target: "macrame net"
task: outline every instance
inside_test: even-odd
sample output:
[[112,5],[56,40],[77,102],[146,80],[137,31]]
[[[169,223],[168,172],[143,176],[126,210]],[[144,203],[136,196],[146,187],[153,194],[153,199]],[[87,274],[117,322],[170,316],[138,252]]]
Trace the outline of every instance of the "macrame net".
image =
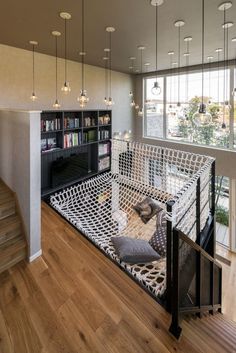
[[[144,224],[132,207],[149,196],[165,211],[165,218],[180,229],[194,241],[196,240],[196,229],[193,225],[196,219],[196,184],[199,177],[201,181],[201,229],[203,229],[209,214],[209,181],[213,159],[208,157],[140,143],[116,140],[112,140],[111,172],[101,174],[84,182],[63,190],[50,198],[51,205],[64,217],[103,251],[140,282],[156,297],[160,296],[164,293],[166,284],[166,259],[164,258],[154,263],[133,265],[120,261],[111,242],[111,237],[120,236],[128,236],[133,238],[150,240],[156,229],[156,217],[152,218],[148,223]],[[172,212],[167,212],[167,205],[171,200],[173,205]]]

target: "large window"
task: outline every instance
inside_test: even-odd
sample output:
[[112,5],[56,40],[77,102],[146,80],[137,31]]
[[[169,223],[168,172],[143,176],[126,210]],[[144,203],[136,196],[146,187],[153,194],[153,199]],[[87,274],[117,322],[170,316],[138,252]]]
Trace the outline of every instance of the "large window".
[[[165,138],[192,143],[228,148],[236,147],[236,137],[234,138],[236,130],[236,113],[234,109],[236,105],[236,97],[233,102],[233,97],[230,91],[230,69],[226,70],[219,70],[214,69],[204,72],[204,101],[207,105],[207,110],[211,113],[212,119],[211,123],[206,126],[196,124],[194,120],[194,113],[197,112],[202,98],[202,72],[192,72],[179,75],[173,74],[158,78],[158,81],[162,88],[162,93],[158,96],[153,96],[151,91],[155,78],[146,78],[144,87],[145,113],[145,137]],[[230,119],[235,119],[235,123],[233,124]]]

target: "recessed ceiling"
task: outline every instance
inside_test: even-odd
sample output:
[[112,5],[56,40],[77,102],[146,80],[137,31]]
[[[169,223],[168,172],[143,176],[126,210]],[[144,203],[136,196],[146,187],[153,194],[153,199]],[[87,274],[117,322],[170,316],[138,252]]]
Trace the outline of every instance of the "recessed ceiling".
[[[140,64],[138,45],[144,45],[146,48],[143,54],[143,62],[150,62],[149,66],[144,66],[143,71],[155,71],[155,11],[149,0],[85,0],[85,11],[86,15],[85,24],[86,29],[85,36],[86,63],[98,66],[104,66],[104,48],[108,46],[105,28],[113,25],[117,30],[112,34],[113,42],[113,56],[112,65],[115,70],[123,72],[129,72],[130,61],[129,57],[133,56],[137,58],[134,62],[136,66],[134,71],[139,68]],[[68,21],[68,58],[80,62],[81,40],[81,0],[52,0],[48,1],[16,0],[8,0],[0,2],[0,43],[30,50],[29,40],[39,41],[36,51],[54,56],[54,39],[51,35],[52,30],[59,30],[62,34],[58,41],[58,50],[60,58],[64,56],[64,23],[59,15],[61,11],[68,12],[72,15],[72,19]],[[185,20],[185,26],[181,28],[181,63],[184,67],[185,59],[183,55],[186,50],[186,43],[183,38],[191,35],[193,39],[190,44],[190,64],[197,64],[201,62],[201,0],[165,0],[159,8],[159,42],[158,69],[164,69],[169,68],[169,58],[168,53],[172,49],[175,53],[173,61],[177,60],[177,29],[174,25],[175,20]],[[213,56],[213,62],[217,57],[216,48],[223,47],[223,13],[217,9],[221,1],[205,0],[206,12],[205,17],[206,23],[205,50],[206,62],[209,55]],[[232,0],[233,6],[227,12],[227,21],[234,21],[234,26],[229,29],[229,58],[234,58],[236,54],[236,43],[230,40],[236,36],[236,0]]]

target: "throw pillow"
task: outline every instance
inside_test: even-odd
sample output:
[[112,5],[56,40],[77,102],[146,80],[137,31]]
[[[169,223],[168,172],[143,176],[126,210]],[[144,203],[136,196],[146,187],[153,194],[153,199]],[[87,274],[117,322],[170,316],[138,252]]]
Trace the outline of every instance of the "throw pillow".
[[150,197],[146,197],[145,199],[133,206],[133,208],[138,214],[143,222],[146,223],[155,215],[161,211],[162,209],[157,203],[153,201]]

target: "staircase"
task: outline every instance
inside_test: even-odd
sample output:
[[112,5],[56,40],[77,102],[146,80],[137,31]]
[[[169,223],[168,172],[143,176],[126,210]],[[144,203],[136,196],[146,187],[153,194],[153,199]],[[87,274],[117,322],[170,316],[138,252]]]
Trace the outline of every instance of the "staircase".
[[17,206],[16,197],[14,193],[0,180],[0,273],[8,269],[20,261],[26,258],[27,254],[27,245],[26,240],[24,234],[23,226],[18,207]]
[[229,319],[224,315],[220,313],[216,313],[215,315],[204,314],[201,319],[195,316],[194,318],[185,318],[182,323],[183,330],[187,335],[192,337],[198,346],[199,352],[209,352],[209,347],[209,346],[213,349],[210,352],[219,353],[231,353],[236,352],[236,322]]

